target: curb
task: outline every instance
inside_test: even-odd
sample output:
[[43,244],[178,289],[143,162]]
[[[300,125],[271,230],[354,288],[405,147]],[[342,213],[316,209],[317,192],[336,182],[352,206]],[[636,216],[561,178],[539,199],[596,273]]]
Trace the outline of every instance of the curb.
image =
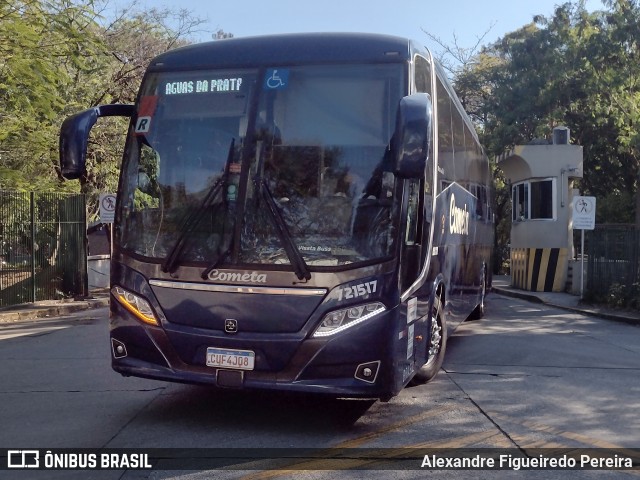
[[549,306],[571,312],[578,313],[594,317],[634,325],[640,325],[640,316],[632,314],[626,314],[623,312],[617,312],[609,310],[605,310],[596,308],[579,308],[568,306],[546,301],[534,294],[530,294],[525,292],[520,292],[493,286],[492,292],[503,295]]
[[506,289],[499,287],[491,286],[491,292],[511,297],[536,303],[544,304],[546,302],[539,297],[535,295],[524,292],[516,291],[510,289]]
[[52,305],[42,305],[32,304],[27,306],[26,308],[3,311],[0,310],[0,325],[8,323],[51,317],[62,316],[77,312],[105,307],[109,306],[109,297],[84,300],[76,302],[64,302]]

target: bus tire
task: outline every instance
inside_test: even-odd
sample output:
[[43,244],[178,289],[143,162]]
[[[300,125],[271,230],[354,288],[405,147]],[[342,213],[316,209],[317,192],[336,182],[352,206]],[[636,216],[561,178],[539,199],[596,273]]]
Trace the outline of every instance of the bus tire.
[[445,356],[447,337],[447,328],[442,309],[442,302],[440,296],[434,298],[432,313],[431,333],[428,346],[428,360],[418,371],[412,380],[412,384],[417,385],[426,383],[432,380],[440,370]]

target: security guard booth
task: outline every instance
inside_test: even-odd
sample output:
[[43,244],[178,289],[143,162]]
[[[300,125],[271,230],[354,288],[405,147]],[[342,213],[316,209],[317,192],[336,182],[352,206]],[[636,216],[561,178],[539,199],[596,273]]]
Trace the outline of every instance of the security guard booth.
[[527,145],[519,145],[498,159],[498,166],[504,173],[511,190],[512,200],[511,253],[511,285],[524,290],[554,292],[564,291],[567,278],[569,259],[573,257],[572,213],[571,206],[573,196],[578,193],[573,190],[573,180],[583,177],[583,147],[569,144],[569,128],[557,127],[553,133],[553,144],[546,141],[535,141]]

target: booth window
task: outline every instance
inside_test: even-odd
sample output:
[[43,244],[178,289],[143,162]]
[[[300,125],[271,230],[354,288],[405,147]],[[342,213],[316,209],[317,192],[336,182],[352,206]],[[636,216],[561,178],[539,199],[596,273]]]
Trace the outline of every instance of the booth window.
[[535,180],[530,180],[513,185],[512,190],[512,221],[537,220],[555,220],[556,200],[555,178]]
[[529,185],[527,181],[513,186],[512,191],[512,209],[513,221],[522,221],[528,219],[528,207],[529,201],[528,197]]

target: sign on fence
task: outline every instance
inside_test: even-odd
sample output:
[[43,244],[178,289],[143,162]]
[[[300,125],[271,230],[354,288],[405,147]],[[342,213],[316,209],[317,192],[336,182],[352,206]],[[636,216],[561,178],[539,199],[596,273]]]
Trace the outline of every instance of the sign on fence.
[[100,206],[100,223],[113,223],[114,221],[115,210],[116,200],[116,195],[108,193],[102,193],[99,198]]

